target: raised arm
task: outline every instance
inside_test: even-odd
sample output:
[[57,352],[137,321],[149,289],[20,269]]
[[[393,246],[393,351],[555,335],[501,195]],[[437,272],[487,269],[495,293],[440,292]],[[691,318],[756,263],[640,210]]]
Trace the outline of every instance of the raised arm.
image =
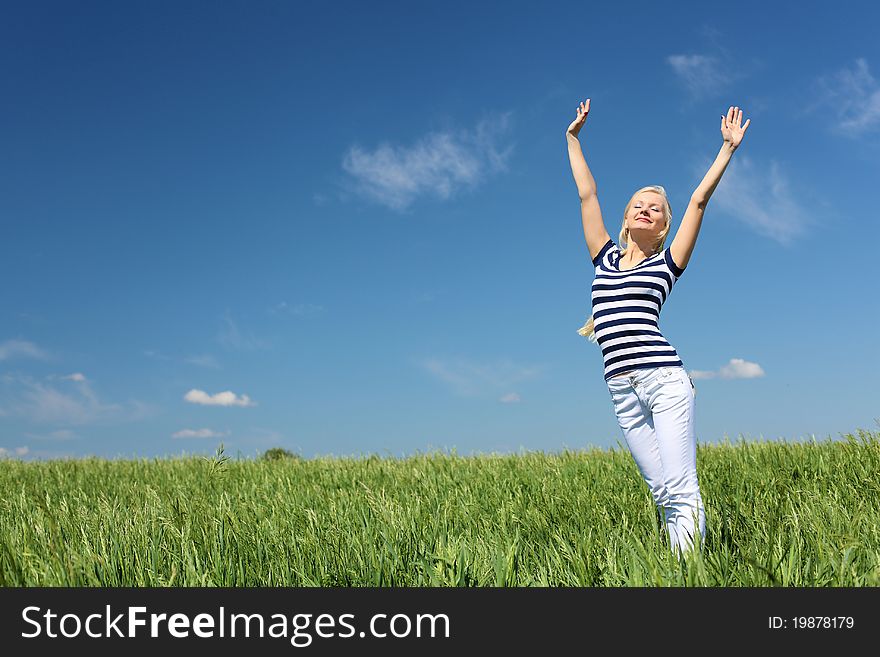
[[583,229],[591,260],[595,257],[610,238],[603,221],[597,195],[596,183],[586,163],[578,137],[578,133],[585,122],[590,106],[590,99],[586,99],[586,103],[582,102],[577,109],[577,116],[567,129],[566,134],[570,163],[580,200]]
[[723,143],[718,155],[701,182],[693,193],[678,230],[669,248],[673,261],[681,268],[686,267],[692,254],[700,229],[704,212],[710,198],[718,184],[734,153],[739,146],[750,123],[750,118],[742,125],[742,109],[731,106],[727,115],[722,117],[721,128]]

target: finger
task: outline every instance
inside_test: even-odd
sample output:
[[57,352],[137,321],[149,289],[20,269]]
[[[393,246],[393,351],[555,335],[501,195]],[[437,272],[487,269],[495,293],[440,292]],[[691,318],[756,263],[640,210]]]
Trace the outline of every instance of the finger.
[[733,119],[733,106],[730,106],[727,115],[727,119],[729,123],[731,123]]
[[740,125],[742,120],[743,114],[742,108],[738,110],[737,121],[737,125]]
[[745,131],[750,124],[750,119],[747,119],[745,123],[742,128],[742,131],[744,135]]

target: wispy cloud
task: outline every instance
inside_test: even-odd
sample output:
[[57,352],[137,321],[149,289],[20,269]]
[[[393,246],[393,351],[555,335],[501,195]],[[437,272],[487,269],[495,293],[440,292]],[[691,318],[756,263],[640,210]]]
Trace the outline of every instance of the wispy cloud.
[[257,405],[246,394],[239,397],[234,393],[230,391],[225,391],[211,395],[199,389],[192,389],[185,394],[184,399],[189,402],[202,405],[217,406],[236,406],[247,407]]
[[410,302],[419,304],[424,303],[428,303],[432,302],[436,300],[439,294],[437,291],[433,291],[424,290],[426,291],[417,292],[413,293],[410,298]]
[[86,381],[86,377],[81,373],[77,372],[67,375],[61,375],[51,374],[46,377],[49,380],[56,380],[71,381],[79,383]]
[[165,355],[160,352],[156,350],[144,350],[143,353],[146,356],[153,359],[165,361],[169,361],[174,360],[169,356]]
[[[234,441],[230,440],[228,451],[239,450],[243,453],[259,455],[271,448],[281,448],[296,454],[302,455],[304,451],[302,446],[294,439],[289,438],[283,433],[273,428],[259,427],[251,427],[238,430]],[[328,453],[332,453],[332,447],[324,446]]]
[[[752,76],[754,72],[765,68],[763,62],[756,55],[730,49],[731,38],[725,32],[724,28],[720,29],[711,24],[702,24],[694,30],[690,43],[694,44],[691,53],[676,53],[666,56],[665,61],[687,93],[688,98],[692,101],[713,100],[737,88],[740,82]],[[735,100],[724,99],[723,110],[730,104],[748,105],[754,111],[760,103],[754,98],[743,98],[739,97]]]
[[212,355],[206,354],[196,355],[190,356],[184,359],[184,362],[202,367],[217,369],[219,369],[220,365],[216,358]]
[[871,73],[867,61],[859,57],[852,68],[845,68],[817,79],[814,85],[814,101],[810,103],[807,111],[821,110],[830,112],[834,118],[833,129],[839,134],[854,138],[876,130],[880,130],[880,85]]
[[[742,222],[757,233],[787,246],[819,222],[814,212],[806,209],[797,203],[786,174],[778,163],[771,161],[769,165],[760,165],[747,155],[738,153],[735,160],[730,164],[712,197],[711,203],[733,219]],[[712,163],[707,160],[693,170],[701,179]]]
[[[508,397],[508,403],[518,400],[518,394],[505,392],[518,383],[539,376],[544,368],[537,366],[527,366],[516,364],[509,360],[503,360],[492,363],[479,363],[460,358],[447,360],[435,358],[421,360],[420,365],[433,376],[450,387],[454,393],[465,396],[502,395]],[[509,396],[516,395],[517,399]]]
[[45,433],[33,433],[27,432],[24,435],[31,439],[39,441],[67,441],[72,440],[78,437],[76,433],[68,429],[61,429],[59,430],[52,431]]
[[759,364],[751,362],[738,358],[731,358],[729,362],[716,371],[692,370],[688,372],[693,379],[710,379],[714,378],[727,379],[744,379],[761,377],[765,376],[765,372]]
[[371,151],[356,145],[351,147],[344,156],[342,166],[354,183],[354,191],[398,211],[404,210],[417,198],[429,197],[448,199],[462,187],[474,187],[490,174],[505,170],[513,145],[506,141],[504,150],[500,150],[499,143],[510,130],[511,111],[480,122],[474,130],[451,131],[430,133],[411,145],[394,145],[384,142]]
[[520,395],[515,392],[510,392],[500,397],[499,401],[503,403],[519,403],[522,401]]
[[223,318],[224,325],[217,337],[218,342],[226,348],[243,351],[251,351],[268,348],[269,343],[250,334],[244,335],[227,310]]
[[28,446],[21,446],[11,449],[0,447],[0,458],[5,458],[16,457],[20,458],[27,455],[30,451]]
[[720,59],[711,55],[695,54],[688,55],[682,54],[668,55],[666,61],[693,98],[701,98],[710,97],[722,91],[731,81],[730,71],[722,71]]
[[290,304],[285,301],[282,301],[269,309],[270,314],[276,315],[278,314],[291,315],[304,318],[312,318],[324,314],[325,310],[324,306],[307,303]]
[[48,360],[49,356],[46,352],[35,344],[29,341],[13,339],[0,343],[0,361],[16,358],[32,358],[42,360]]
[[448,298],[449,292],[448,288],[435,287],[429,288],[414,289],[410,291],[408,300],[410,304],[428,304]]
[[68,378],[76,385],[62,384],[62,389],[22,375],[4,375],[0,380],[4,384],[0,394],[3,415],[23,417],[33,422],[75,425],[86,425],[99,423],[137,421],[149,416],[155,411],[148,404],[135,400],[123,404],[103,402],[83,376],[81,380]]
[[229,435],[229,432],[216,432],[208,428],[204,428],[202,429],[183,429],[172,434],[172,438],[178,439],[189,438],[215,438]]
[[[206,368],[219,369],[221,368],[220,364],[214,356],[209,354],[196,354],[182,358],[182,362]],[[181,359],[163,354],[156,350],[144,350],[144,355],[153,359],[168,362],[172,361],[177,362]]]

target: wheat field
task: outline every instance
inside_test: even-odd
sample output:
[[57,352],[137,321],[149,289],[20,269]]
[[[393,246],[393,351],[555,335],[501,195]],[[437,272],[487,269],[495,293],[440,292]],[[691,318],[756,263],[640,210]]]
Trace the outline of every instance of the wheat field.
[[257,459],[229,459],[220,449],[211,457],[128,460],[96,459],[37,461],[0,460],[0,586],[563,586],[567,587],[682,586],[880,586],[880,434],[861,430],[834,440],[803,442],[772,441],[699,444],[697,459],[708,530],[703,549],[678,560],[668,550],[653,501],[626,448],[468,456],[440,452],[396,459],[376,457],[303,459],[274,449]]

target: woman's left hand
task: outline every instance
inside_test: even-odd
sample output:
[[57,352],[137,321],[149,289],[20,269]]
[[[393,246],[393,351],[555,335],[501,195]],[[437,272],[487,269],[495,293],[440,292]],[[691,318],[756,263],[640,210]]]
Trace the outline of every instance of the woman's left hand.
[[734,149],[738,147],[742,140],[745,132],[750,123],[750,119],[746,120],[745,124],[741,126],[743,113],[739,107],[731,106],[726,116],[722,117],[721,130],[722,136],[725,143],[730,145]]

